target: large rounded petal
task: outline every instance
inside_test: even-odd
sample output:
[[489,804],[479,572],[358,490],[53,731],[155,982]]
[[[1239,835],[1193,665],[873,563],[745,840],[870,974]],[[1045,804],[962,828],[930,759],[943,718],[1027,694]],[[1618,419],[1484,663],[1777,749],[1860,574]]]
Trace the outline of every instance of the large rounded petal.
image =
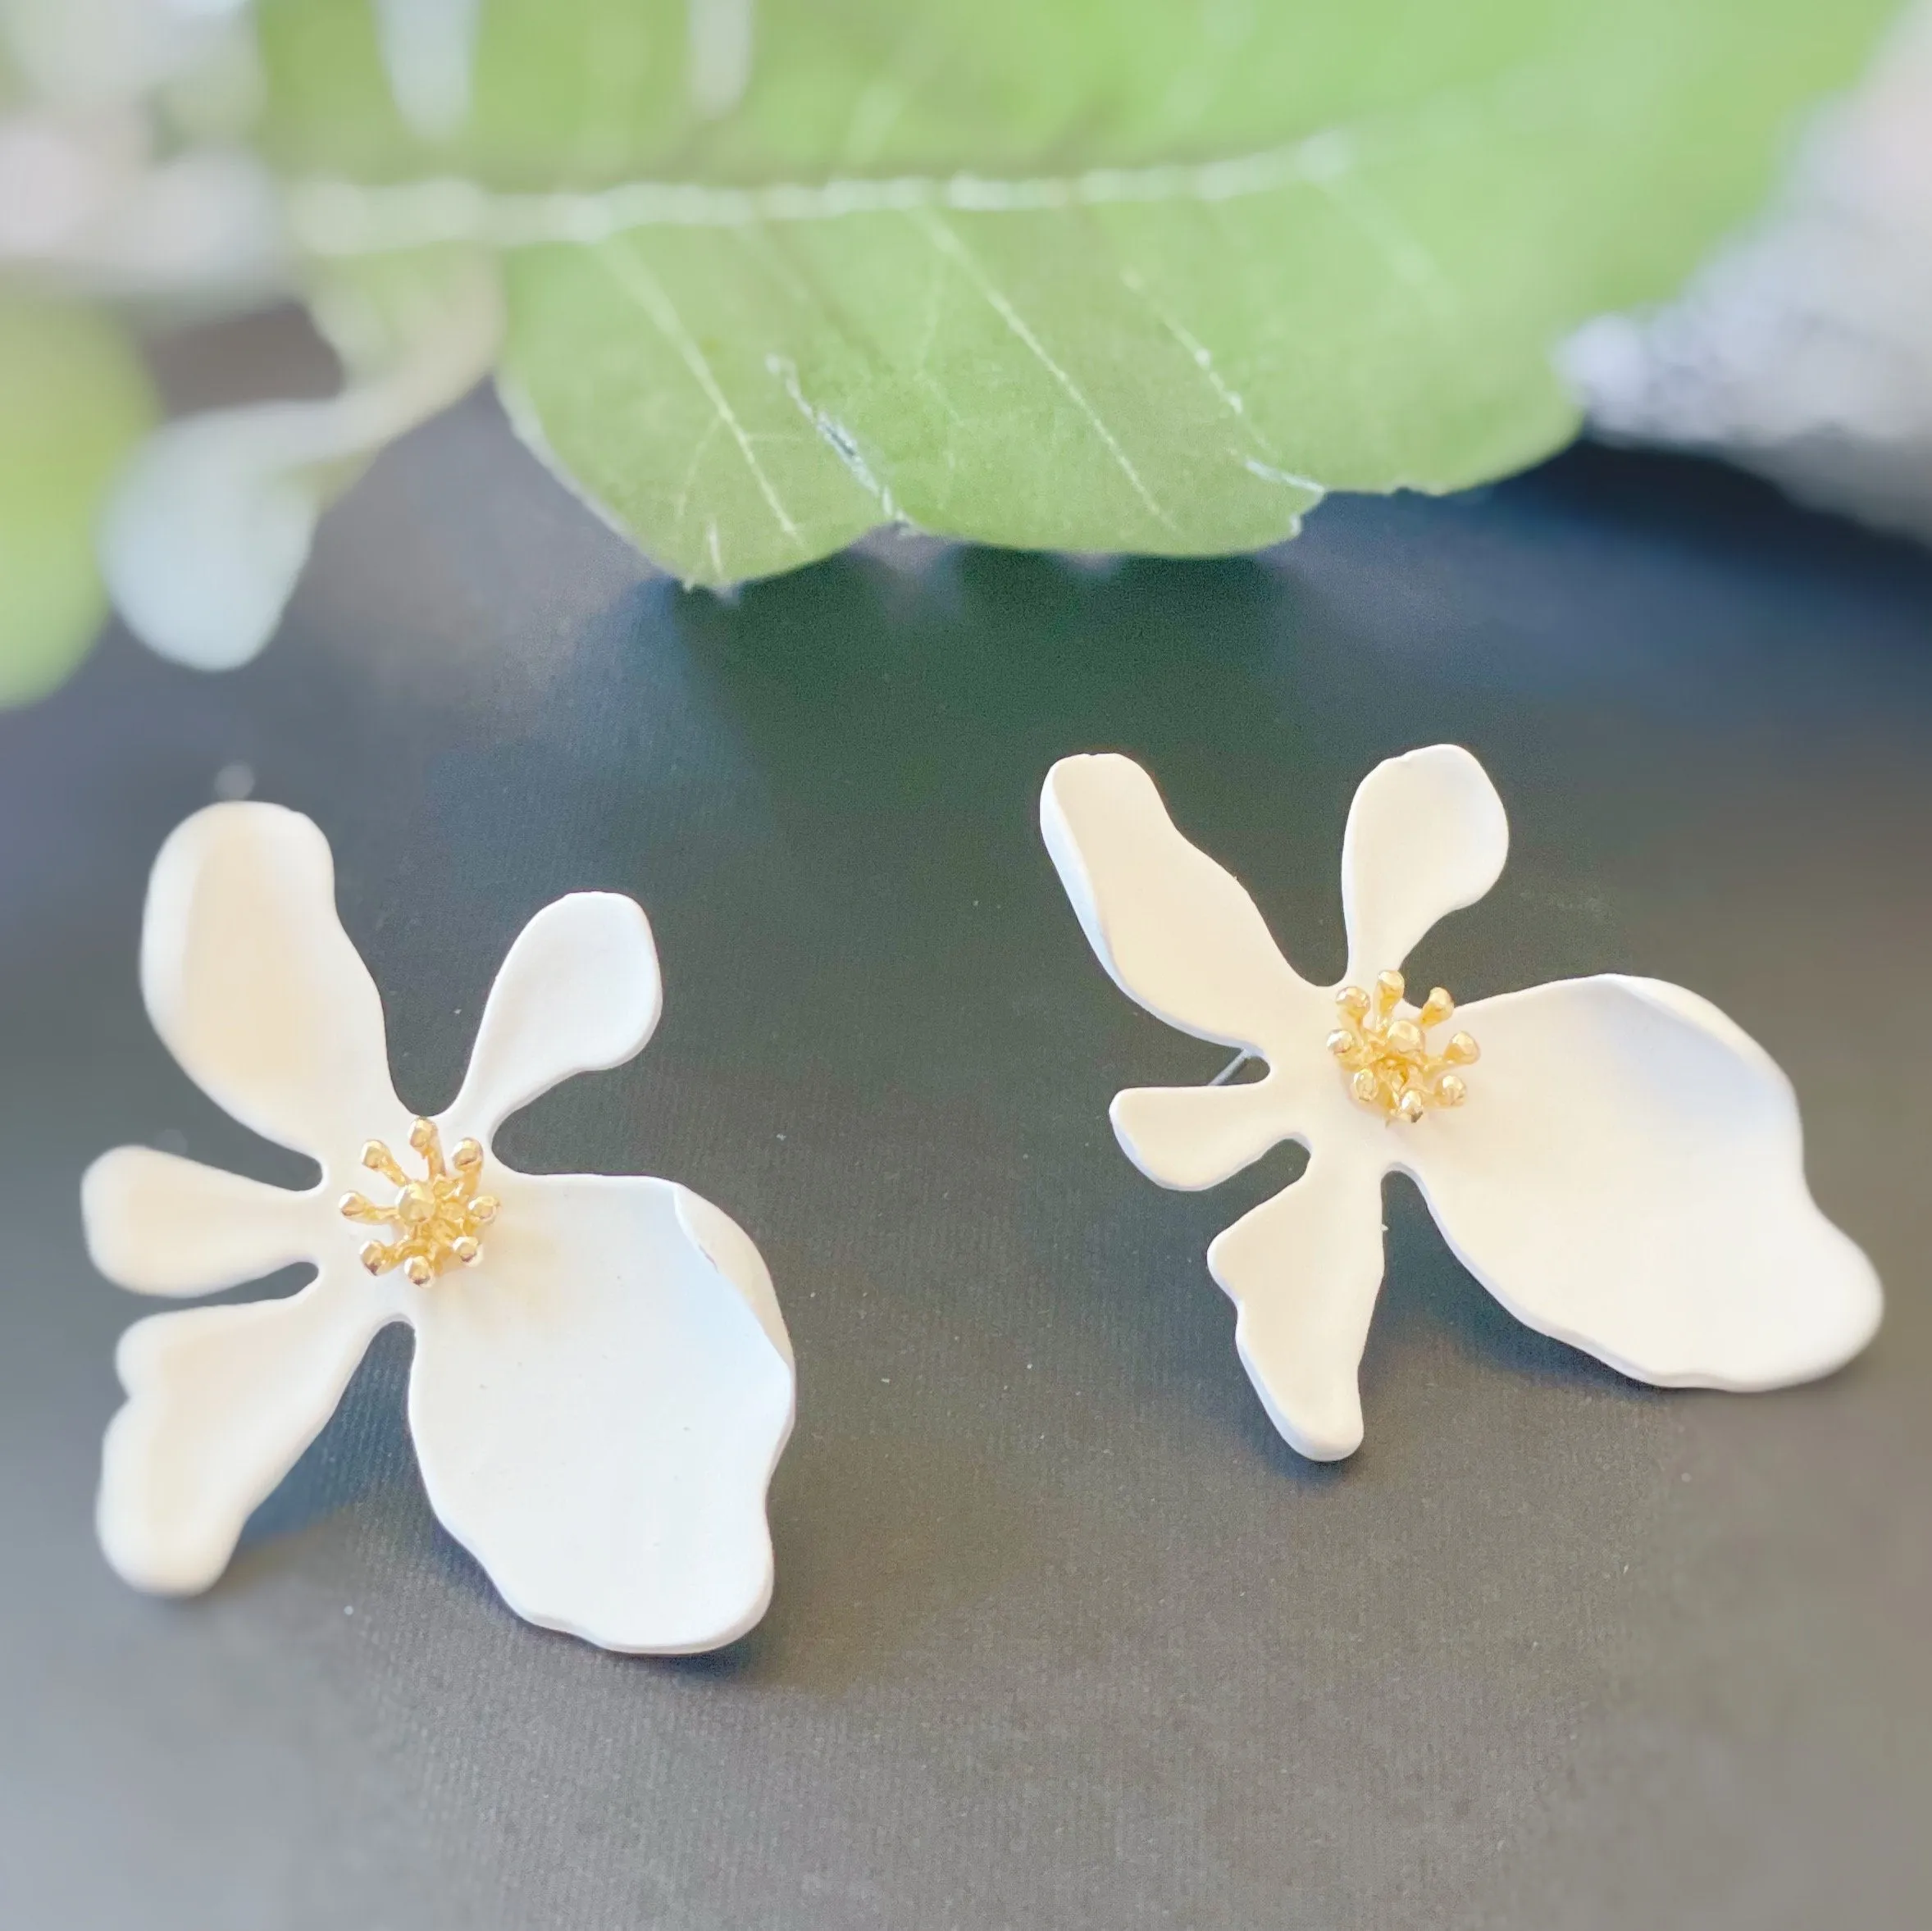
[[191,1077],[230,1114],[266,1137],[330,1164],[350,1159],[365,1139],[406,1136],[409,1120],[390,1086],[380,995],[335,913],[332,854],[320,830],[304,816],[272,804],[229,802],[198,812],[171,834],[155,863],[147,900],[141,953],[142,988],[157,1032]]
[[1237,1305],[1237,1350],[1277,1430],[1298,1452],[1316,1460],[1339,1460],[1359,1448],[1364,1432],[1357,1374],[1383,1272],[1381,1203],[1383,1163],[1358,1141],[1319,1150],[1300,1180],[1247,1214],[1214,1239],[1207,1255],[1210,1273]]
[[489,995],[462,1091],[449,1111],[451,1120],[485,1143],[503,1119],[558,1083],[581,1072],[604,1069],[631,1059],[648,1041],[661,1013],[662,986],[655,947],[646,915],[635,901],[621,895],[580,892],[553,902],[529,921],[507,955]]
[[792,1423],[794,1371],[776,1300],[754,1247],[723,1216],[672,1183],[649,1178],[525,1176],[497,1168],[494,1184],[502,1204],[477,1267],[435,1282],[419,1296],[409,1416],[431,1505],[521,1616],[617,1651],[683,1653],[715,1647],[742,1634],[763,1614],[772,1583],[765,1492]]
[[1472,754],[1456,745],[1438,745],[1383,762],[1363,779],[1352,801],[1343,843],[1342,875],[1351,982],[1365,986],[1383,970],[1399,968],[1411,950],[1441,918],[1484,896],[1499,877],[1509,849],[1506,814],[1490,780]]
[[1107,754],[1068,757],[1051,767],[1042,790],[1041,816],[1043,838],[1082,928],[1105,969],[1128,995],[1170,1026],[1205,1038],[1250,1048],[1274,1061],[1311,1030],[1318,1045],[1329,1022],[1328,1001],[1290,968],[1246,889],[1219,863],[1190,843],[1174,826],[1149,774],[1126,756]]
[[177,1311],[144,1318],[123,1334],[116,1361],[128,1399],[107,1430],[97,1519],[99,1537],[111,1564],[131,1585],[160,1593],[190,1593],[210,1587],[227,1564],[250,1512],[271,1493],[329,1419],[374,1332],[397,1314],[394,1293],[355,1270],[351,1259],[289,1297]]
[[110,1150],[91,1164],[82,1180],[82,1216],[89,1257],[100,1273],[129,1291],[157,1296],[190,1297],[253,1280],[320,1252],[322,1227],[319,1190],[294,1192],[147,1147],[130,1145]]
[[1796,1098],[1775,1063],[1715,1006],[1678,986],[1609,975],[1551,984],[1464,1008],[1460,1018],[1483,1047],[1463,1109],[1431,1115],[1403,1141],[1401,1164],[1415,1177],[1447,1240],[1465,1266],[1523,1321],[1647,1382],[1756,1390],[1806,1380],[1834,1369],[1866,1345],[1880,1318],[1881,1291],[1867,1258],[1816,1209],[1806,1186]]

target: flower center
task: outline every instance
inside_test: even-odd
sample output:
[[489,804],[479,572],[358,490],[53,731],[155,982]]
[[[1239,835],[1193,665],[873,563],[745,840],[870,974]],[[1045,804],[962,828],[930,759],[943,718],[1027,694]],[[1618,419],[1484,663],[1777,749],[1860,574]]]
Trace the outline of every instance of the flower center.
[[1357,986],[1346,986],[1336,995],[1338,1027],[1328,1036],[1328,1047],[1348,1077],[1349,1090],[1356,1100],[1392,1118],[1417,1123],[1430,1107],[1460,1107],[1468,1096],[1465,1081],[1454,1068],[1473,1064],[1480,1056],[1477,1043],[1465,1031],[1453,1033],[1439,1054],[1430,1052],[1426,1036],[1452,1018],[1455,1008],[1451,995],[1440,986],[1431,991],[1421,1008],[1403,1013],[1404,978],[1391,970],[1378,975],[1372,994]]
[[398,1236],[392,1241],[370,1241],[360,1251],[362,1264],[376,1276],[401,1268],[412,1284],[424,1286],[453,1264],[472,1264],[481,1257],[481,1230],[495,1217],[499,1203],[494,1196],[476,1192],[485,1156],[478,1141],[467,1138],[457,1144],[445,1165],[438,1128],[431,1120],[419,1118],[410,1130],[410,1145],[424,1159],[426,1177],[412,1181],[383,1141],[371,1141],[362,1148],[362,1164],[390,1180],[399,1191],[393,1204],[380,1206],[353,1191],[342,1197],[339,1209],[345,1218],[366,1223],[390,1225]]

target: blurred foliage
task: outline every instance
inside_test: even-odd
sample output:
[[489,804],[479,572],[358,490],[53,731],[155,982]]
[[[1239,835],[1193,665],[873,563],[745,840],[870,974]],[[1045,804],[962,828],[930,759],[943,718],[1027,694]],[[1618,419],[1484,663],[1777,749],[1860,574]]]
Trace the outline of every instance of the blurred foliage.
[[105,612],[106,599],[94,555],[93,528],[100,503],[115,473],[156,419],[155,399],[134,344],[114,321],[78,305],[0,294],[0,704],[26,701],[57,686],[85,653]]
[[[232,107],[249,71],[248,142],[286,191],[285,285],[326,290],[371,262],[451,247],[503,280],[502,391],[518,432],[653,558],[686,580],[721,585],[804,564],[886,521],[994,544],[1091,551],[1225,553],[1277,541],[1327,490],[1455,489],[1532,463],[1574,435],[1579,416],[1552,356],[1590,317],[1662,299],[1760,199],[1808,103],[1853,78],[1891,0],[262,0],[235,24],[154,38],[147,61],[157,163],[180,142],[160,102],[188,98],[198,61]],[[371,449],[444,390],[389,377],[385,407],[353,411]],[[88,8],[161,14],[174,0],[85,0]],[[124,379],[103,390],[102,420],[127,421]],[[249,460],[274,486],[271,443],[254,434]],[[314,423],[284,417],[307,448]]]
[[[467,203],[339,187],[317,237],[350,253],[449,233],[508,241],[508,391],[519,426],[654,558],[687,580],[722,584],[809,562],[883,521],[1014,546],[1185,553],[1248,549],[1283,538],[1324,490],[1454,489],[1533,462],[1574,435],[1578,412],[1551,363],[1556,344],[1591,315],[1663,297],[1761,194],[1798,104],[1851,75],[1885,7],[1879,0],[1497,0],[1203,4],[1198,0],[802,0],[639,5],[632,0],[496,0],[484,11],[461,124],[441,138],[411,128],[371,10],[358,0],[275,0],[262,13],[274,153],[285,167],[365,184],[454,173],[491,189]],[[754,35],[735,98],[699,86],[703,34],[728,34],[733,16]]]

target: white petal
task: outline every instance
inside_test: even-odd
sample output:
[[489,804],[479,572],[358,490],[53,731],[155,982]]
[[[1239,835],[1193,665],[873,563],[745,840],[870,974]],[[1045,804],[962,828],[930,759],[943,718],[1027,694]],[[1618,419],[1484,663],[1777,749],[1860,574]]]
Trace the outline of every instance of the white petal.
[[321,831],[303,816],[269,804],[230,803],[209,807],[186,821],[169,837],[156,861],[147,900],[141,952],[141,985],[155,1029],[191,1077],[230,1114],[265,1136],[324,1161],[349,1162],[365,1139],[406,1135],[409,1121],[390,1086],[380,996],[335,913],[332,856]]
[[713,1648],[740,1636],[763,1614],[772,1583],[765,1491],[792,1423],[794,1373],[774,1296],[752,1244],[702,1202],[681,1214],[684,1190],[661,1179],[522,1175],[495,1170],[501,1208],[476,1268],[442,1279],[419,1296],[409,1413],[427,1492],[440,1519],[472,1553],[518,1614],[613,1650],[677,1653]]
[[1441,918],[1484,896],[1501,873],[1508,850],[1507,816],[1490,780],[1474,756],[1460,746],[1439,744],[1383,762],[1367,775],[1356,790],[1346,827],[1342,857],[1342,896],[1349,942],[1349,981],[1365,986],[1380,971],[1399,968],[1411,950]]
[[1211,1244],[1207,1258],[1213,1277],[1237,1305],[1237,1345],[1244,1367],[1277,1429],[1298,1453],[1323,1461],[1352,1455],[1363,1437],[1358,1371],[1383,1271],[1381,1203],[1383,1164],[1369,1143],[1346,1141],[1319,1150],[1301,1179],[1235,1223]]
[[[1189,1191],[1212,1187],[1246,1168],[1285,1139],[1296,1136],[1305,1124],[1305,1112],[1293,1103],[1294,1086],[1285,1073],[1275,1072],[1260,1081],[1221,1086],[1129,1089],[1115,1095],[1109,1117],[1123,1150],[1142,1173],[1162,1186]],[[1315,1041],[1308,1057],[1332,1079],[1333,1069],[1315,1059],[1320,1042]]]
[[130,1145],[111,1150],[91,1164],[82,1182],[82,1214],[89,1256],[98,1271],[126,1290],[176,1297],[203,1294],[257,1279],[289,1264],[317,1256],[319,1226],[317,1193],[291,1191],[146,1147]]
[[681,1225],[714,1267],[731,1282],[758,1320],[771,1345],[789,1369],[795,1369],[793,1348],[773,1285],[762,1256],[748,1234],[714,1205],[686,1187],[675,1187],[675,1206]]
[[181,1310],[142,1319],[123,1334],[116,1361],[129,1398],[107,1430],[97,1520],[101,1542],[112,1565],[131,1585],[161,1593],[189,1593],[210,1587],[226,1565],[250,1512],[270,1494],[326,1422],[375,1331],[394,1315],[392,1299],[353,1267],[353,1261],[288,1298]]
[[618,894],[580,893],[553,902],[532,918],[511,947],[489,995],[462,1091],[449,1111],[462,1131],[485,1141],[508,1115],[574,1073],[615,1066],[633,1057],[647,1041],[658,1019],[663,995],[657,955],[647,918],[636,902]]
[[1678,986],[1609,975],[1547,985],[1465,1008],[1460,1017],[1483,1049],[1462,1109],[1431,1115],[1403,1141],[1403,1155],[1456,1255],[1519,1318],[1646,1382],[1753,1391],[1829,1373],[1864,1347],[1880,1318],[1881,1291],[1868,1259],[1812,1203],[1803,1175],[1799,1117],[1790,1086],[1770,1058],[1713,1005]]
[[1288,967],[1246,889],[1217,863],[1189,843],[1174,827],[1150,776],[1130,758],[1111,754],[1066,758],[1051,767],[1042,790],[1042,837],[1087,937],[1103,967],[1128,995],[1169,1025],[1200,1036],[1250,1048],[1274,1060],[1276,1045],[1300,1041],[1312,1022],[1319,1047],[1327,1000]]

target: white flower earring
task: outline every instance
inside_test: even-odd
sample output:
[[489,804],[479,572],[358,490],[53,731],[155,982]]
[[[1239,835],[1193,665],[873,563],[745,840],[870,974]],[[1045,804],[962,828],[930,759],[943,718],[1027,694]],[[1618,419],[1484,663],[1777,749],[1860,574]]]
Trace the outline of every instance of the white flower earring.
[[397,1320],[416,1331],[408,1414],[431,1504],[520,1615],[615,1651],[692,1652],[732,1641],[763,1614],[773,1580],[765,1493],[794,1417],[792,1351],[770,1279],[752,1241],[718,1209],[672,1182],[636,1177],[523,1175],[494,1159],[490,1140],[503,1119],[572,1073],[617,1066],[642,1049],[661,1010],[658,958],[643,910],[615,894],[572,894],[540,910],[514,942],[490,994],[462,1089],[440,1120],[411,1120],[391,1087],[379,994],[335,914],[330,847],[309,819],[266,804],[222,804],[198,813],[171,835],[154,865],[140,950],[143,991],[157,1032],[195,1082],[241,1123],[321,1164],[320,1185],[292,1192],[144,1147],[117,1148],[93,1163],[81,1193],[89,1252],[103,1273],[134,1291],[172,1297],[208,1293],[307,1260],[316,1277],[292,1296],[156,1315],[128,1329],[116,1357],[128,1396],[106,1439],[98,1528],[112,1565],[135,1587],[175,1594],[203,1590],[222,1573],[246,1520],[322,1428],[375,1332]]
[[1766,1052],[1706,1000],[1663,981],[1613,975],[1547,984],[1456,1010],[1442,988],[1410,1004],[1399,968],[1438,918],[1484,895],[1501,872],[1509,837],[1503,806],[1478,761],[1460,747],[1438,745],[1382,763],[1358,787],[1343,840],[1342,880],[1350,961],[1343,985],[1321,990],[1291,969],[1244,887],[1176,830],[1148,773],[1119,754],[1069,757],[1048,773],[1041,807],[1046,844],[1096,955],[1123,991],[1167,1024],[1266,1060],[1267,1076],[1252,1082],[1120,1092],[1110,1114],[1123,1149],[1146,1176],[1173,1189],[1213,1186],[1288,1139],[1311,1149],[1304,1176],[1219,1234],[1208,1250],[1210,1272],[1237,1304],[1239,1355],[1276,1428],[1304,1455],[1332,1460],[1352,1454],[1363,1436],[1357,1372],[1383,1269],[1380,1189],[1390,1170],[1412,1177],[1457,1259],[1520,1319],[1647,1382],[1752,1391],[1826,1374],[1865,1346],[1881,1315],[1880,1285],[1866,1256],[1812,1203],[1803,1176],[1799,1118],[1790,1084]]

